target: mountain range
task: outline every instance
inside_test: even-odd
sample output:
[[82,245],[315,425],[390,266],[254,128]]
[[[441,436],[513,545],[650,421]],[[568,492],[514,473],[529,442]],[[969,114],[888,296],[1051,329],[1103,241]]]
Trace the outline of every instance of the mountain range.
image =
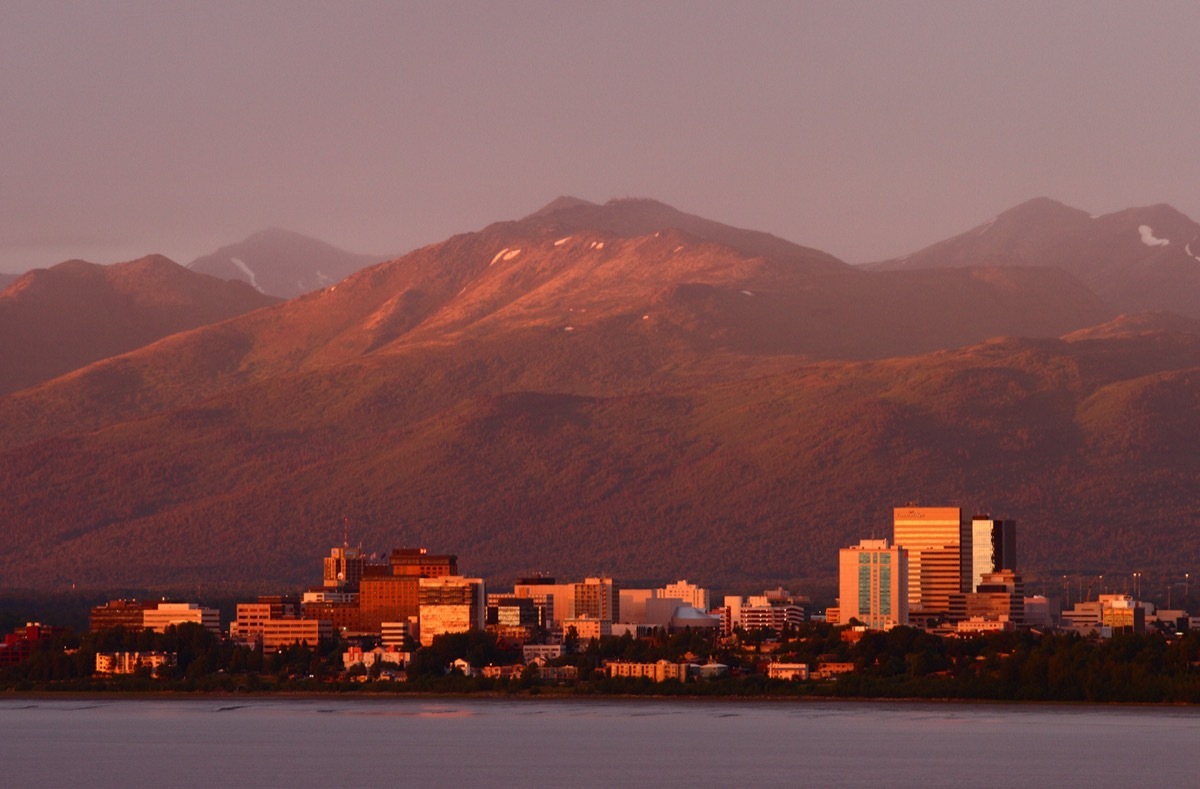
[[875,269],[898,270],[975,266],[1034,266],[1055,267],[1070,272],[1119,312],[1165,310],[1200,318],[1200,225],[1166,204],[1133,209],[1097,216],[1043,197],[1023,203],[966,232],[913,253],[872,265]]
[[[866,270],[779,238],[702,219],[649,200],[585,201],[565,197],[520,220],[497,223],[374,265],[295,299],[161,339],[0,398],[0,521],[0,586],[298,584],[316,576],[319,556],[350,526],[352,538],[376,550],[411,544],[458,553],[466,570],[499,579],[536,571],[662,579],[685,573],[715,585],[832,578],[838,546],[888,532],[891,507],[902,503],[953,504],[1020,520],[1022,563],[1041,572],[1164,567],[1200,548],[1193,528],[1200,460],[1187,439],[1200,428],[1200,327],[1194,317],[1159,312],[1125,315],[1067,269],[1009,257],[979,265]],[[1155,219],[1154,239],[1179,230]]]
[[222,247],[215,252],[199,257],[186,265],[190,270],[224,279],[244,281],[262,293],[281,298],[292,298],[337,282],[355,271],[385,259],[385,257],[350,253],[313,238],[281,229],[269,229],[254,234],[240,242]]
[[73,260],[45,269],[36,269],[14,279],[0,294],[0,395],[62,375],[92,362],[136,349],[168,335],[210,324],[280,301],[261,294],[244,285],[193,273],[161,256],[149,256],[139,260],[108,266]]

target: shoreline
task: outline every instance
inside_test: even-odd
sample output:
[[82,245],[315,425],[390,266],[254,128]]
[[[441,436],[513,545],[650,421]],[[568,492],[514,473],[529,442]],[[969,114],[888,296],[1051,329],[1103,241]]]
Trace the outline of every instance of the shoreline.
[[262,692],[138,691],[26,691],[0,690],[0,703],[9,700],[31,700],[40,701],[69,700],[194,701],[241,700],[258,702],[271,700],[292,701],[339,700],[377,702],[400,701],[505,701],[522,703],[601,702],[621,701],[654,703],[667,702],[724,704],[734,703],[851,705],[855,704],[1002,707],[1050,707],[1124,709],[1175,709],[1200,711],[1200,705],[1183,702],[1115,702],[974,699],[955,698],[796,696],[786,695],[732,696],[629,694],[538,694],[483,691],[468,693],[296,691]]

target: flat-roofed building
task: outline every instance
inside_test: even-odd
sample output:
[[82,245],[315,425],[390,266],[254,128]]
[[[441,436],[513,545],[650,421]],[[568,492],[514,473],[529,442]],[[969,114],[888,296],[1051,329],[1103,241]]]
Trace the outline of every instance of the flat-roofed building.
[[300,615],[300,604],[296,598],[287,596],[261,596],[256,603],[237,603],[235,621],[230,624],[230,639],[244,645],[255,645],[261,640],[262,626],[267,620],[289,617],[294,618]]
[[262,643],[264,653],[273,653],[283,648],[296,645],[303,645],[316,648],[320,641],[332,639],[334,631],[333,623],[328,620],[322,620],[302,618],[283,618],[265,621],[262,626]]
[[161,633],[169,627],[188,623],[199,624],[214,632],[220,632],[220,621],[219,610],[212,608],[206,608],[194,603],[168,603],[164,602],[144,611],[143,627]]
[[620,622],[620,591],[618,583],[610,577],[588,577],[584,582],[574,584],[574,598],[573,617],[578,618],[588,617],[609,622]]
[[378,630],[366,627],[362,621],[361,610],[358,603],[356,599],[351,602],[311,602],[302,604],[302,619],[328,621],[334,630],[344,637],[367,636],[378,635]]
[[360,616],[360,629],[365,633],[378,633],[383,621],[400,621],[419,614],[420,602],[419,590],[421,577],[417,575],[384,575],[380,576],[364,576],[360,582],[359,602]]
[[1123,594],[1101,594],[1096,601],[1078,601],[1073,608],[1062,612],[1063,625],[1081,632],[1092,630],[1099,630],[1104,627],[1116,629],[1126,628],[1136,632],[1145,632],[1146,610],[1151,604],[1135,600],[1132,596]]
[[145,671],[152,676],[162,667],[166,666],[170,667],[176,664],[176,653],[159,652],[155,651],[147,652],[135,652],[98,652],[95,656],[95,673],[102,676],[123,675],[132,675],[141,670]]
[[525,663],[533,662],[535,659],[552,660],[562,657],[563,653],[563,644],[527,644],[522,646],[522,656]]
[[419,586],[420,605],[419,610],[419,633],[421,646],[430,646],[436,636],[448,633],[457,633],[485,629],[486,595],[482,578],[470,578],[459,576],[420,577]]
[[[808,621],[810,600],[806,596],[792,594],[789,590],[780,587],[770,590],[765,590],[762,595],[751,596],[744,600],[738,600],[738,625],[747,632],[768,629],[778,633],[801,626]],[[727,604],[731,598],[726,598]]]
[[1056,598],[1052,599],[1042,595],[1034,595],[1025,597],[1023,608],[1024,614],[1024,625],[1031,627],[1049,627],[1054,623],[1059,612],[1058,605],[1060,601]]
[[978,515],[972,518],[970,526],[971,536],[969,544],[970,558],[967,581],[962,591],[968,593],[976,591],[976,587],[982,582],[985,574],[1006,571],[1016,572],[1016,522],[1012,520],[996,520],[987,515]]
[[970,619],[981,619],[993,621],[1008,621],[1019,627],[1025,622],[1024,611],[1025,591],[1022,577],[1011,571],[1006,571],[984,573],[974,592],[952,595],[950,616],[951,622]]
[[411,651],[417,643],[416,633],[418,617],[414,616],[406,620],[394,622],[382,622],[381,627],[381,645],[386,648],[393,648],[399,651]]
[[137,631],[144,629],[144,613],[147,609],[156,607],[158,603],[154,601],[144,601],[122,599],[110,601],[101,606],[91,608],[90,625],[90,631],[95,632],[120,626],[128,630]]
[[1006,618],[997,619],[978,616],[974,616],[957,622],[955,626],[956,632],[965,634],[974,633],[1009,632],[1016,630],[1016,624]]
[[65,628],[46,625],[34,622],[28,622],[22,627],[18,627],[12,632],[4,635],[3,641],[0,645],[0,665],[11,665],[21,662],[31,656],[36,647],[42,642],[65,633]]
[[695,666],[695,671],[691,670],[693,664],[677,663],[665,660],[660,660],[654,663],[639,663],[619,661],[611,661],[606,663],[604,667],[609,677],[646,678],[658,683],[670,681],[686,682],[691,674],[698,672],[699,666]]
[[332,548],[329,556],[324,558],[323,567],[323,587],[331,589],[343,589],[356,592],[360,580],[363,576],[366,560],[361,548],[344,545]]
[[659,599],[660,590],[652,589],[623,589],[619,589],[619,597],[621,617],[621,622],[643,624],[647,622],[647,606],[650,601]]
[[1101,625],[1112,628],[1114,632],[1121,630],[1128,632],[1142,634],[1146,632],[1146,606],[1129,596],[1121,595],[1101,596],[1111,598],[1102,606],[1101,619]]
[[884,630],[908,624],[908,580],[907,551],[901,547],[889,544],[886,539],[861,540],[858,545],[841,549],[839,553],[839,603],[836,609],[840,620],[834,624],[849,624],[853,619],[872,630]]
[[506,642],[522,644],[532,639],[543,630],[542,619],[543,608],[534,600],[510,595],[489,595],[486,608],[485,623],[487,630]]
[[678,599],[694,608],[707,613],[711,607],[711,594],[709,590],[690,583],[685,578],[658,589],[657,598]]
[[393,575],[429,578],[458,575],[457,555],[444,554],[429,554],[426,548],[400,548],[392,550],[389,561]]
[[560,625],[562,620],[574,616],[574,585],[569,583],[557,584],[552,576],[536,576],[518,580],[513,589],[513,596],[533,599],[542,609],[543,626],[550,630],[556,630]]
[[614,622],[607,620],[602,620],[587,616],[564,619],[561,624],[564,638],[573,630],[579,641],[586,642],[613,635]]
[[908,566],[908,599],[910,620],[948,615],[950,610],[950,596],[964,591],[969,578],[970,527],[964,523],[961,509],[956,507],[919,507],[912,506],[894,508],[893,544],[906,550]]
[[773,662],[768,664],[767,669],[767,675],[769,679],[775,679],[789,681],[805,681],[809,679],[809,665],[802,663],[787,663]]

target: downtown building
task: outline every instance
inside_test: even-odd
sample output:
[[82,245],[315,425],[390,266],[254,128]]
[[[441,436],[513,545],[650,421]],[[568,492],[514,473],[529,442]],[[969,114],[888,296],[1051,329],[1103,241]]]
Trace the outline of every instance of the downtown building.
[[438,635],[485,629],[486,611],[486,599],[484,583],[481,578],[468,578],[460,576],[439,576],[419,578],[419,637],[421,646],[428,647]]
[[890,545],[886,539],[860,540],[859,545],[841,549],[839,553],[839,593],[838,620],[834,624],[850,624],[853,619],[871,630],[884,630],[909,624],[909,569],[907,551],[900,546]]
[[949,616],[952,596],[966,591],[970,570],[970,526],[963,521],[962,509],[955,507],[910,507],[895,507],[893,515],[893,544],[907,552],[909,617],[913,622],[921,624],[930,619],[941,619]]
[[974,592],[984,580],[984,575],[1006,571],[1015,573],[1017,569],[1016,548],[1016,522],[1012,520],[1002,520],[994,519],[988,515],[976,515],[970,522],[970,538],[964,547],[964,555],[969,555],[969,561],[967,565],[967,581],[962,591],[967,593]]

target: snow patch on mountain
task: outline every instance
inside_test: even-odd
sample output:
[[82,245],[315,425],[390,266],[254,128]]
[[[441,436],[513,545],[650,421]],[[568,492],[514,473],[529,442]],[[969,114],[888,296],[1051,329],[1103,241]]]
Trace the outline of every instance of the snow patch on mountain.
[[982,235],[986,233],[994,224],[997,220],[998,217],[993,217],[981,226],[979,230],[977,231],[977,235]]
[[1171,242],[1167,239],[1161,239],[1157,238],[1153,235],[1153,231],[1151,227],[1143,224],[1138,227],[1141,240],[1144,245],[1151,246],[1165,246]]
[[570,240],[571,236],[569,236],[560,239],[554,242],[554,246],[560,246]]
[[[1185,246],[1185,254],[1200,262],[1200,256],[1192,252],[1190,244],[1197,239],[1193,237],[1192,241],[1189,241]],[[1197,238],[1200,238],[1198,235]]]
[[495,255],[489,264],[489,267],[502,260],[507,261],[511,260],[521,253],[522,249],[511,249],[506,247]]
[[257,282],[256,275],[254,271],[242,260],[236,257],[231,257],[230,261],[248,278],[249,284],[261,293],[264,292]]

